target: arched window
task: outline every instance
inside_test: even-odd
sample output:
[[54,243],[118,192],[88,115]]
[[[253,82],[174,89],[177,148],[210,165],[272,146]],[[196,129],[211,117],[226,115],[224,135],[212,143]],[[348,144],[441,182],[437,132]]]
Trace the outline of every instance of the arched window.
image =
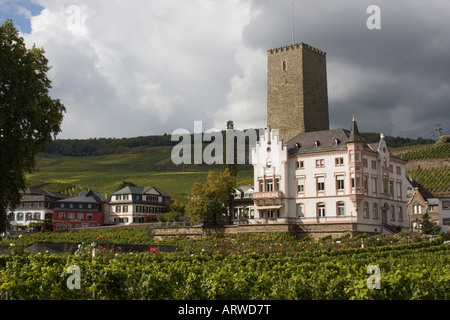
[[364,202],[363,207],[363,214],[364,218],[369,218],[369,206],[368,202]]
[[422,212],[422,206],[420,204],[416,203],[413,206],[413,213],[416,214],[421,214]]
[[267,158],[266,162],[266,166],[267,168],[271,168],[272,162],[271,158]]
[[283,61],[282,66],[283,71],[286,71],[287,69],[287,62],[285,61]]
[[323,203],[318,203],[317,206],[317,216],[320,217],[325,217],[325,204]]

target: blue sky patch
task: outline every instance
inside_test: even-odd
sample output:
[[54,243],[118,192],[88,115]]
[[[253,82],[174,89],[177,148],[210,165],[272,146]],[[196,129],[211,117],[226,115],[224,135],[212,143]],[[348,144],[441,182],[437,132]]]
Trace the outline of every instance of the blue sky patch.
[[31,33],[31,24],[30,20],[32,16],[38,15],[44,8],[33,1],[29,0],[0,1],[0,23],[3,24],[6,19],[12,19],[15,27],[23,33]]

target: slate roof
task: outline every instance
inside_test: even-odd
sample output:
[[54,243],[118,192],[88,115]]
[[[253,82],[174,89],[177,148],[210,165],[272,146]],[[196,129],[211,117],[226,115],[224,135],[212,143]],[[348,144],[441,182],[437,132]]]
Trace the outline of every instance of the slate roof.
[[420,194],[424,200],[425,201],[430,198],[435,198],[435,196],[428,190],[421,185],[418,181],[408,178],[407,179],[413,188],[415,188]]
[[90,190],[92,191],[81,191],[78,196],[61,200],[57,202],[65,202],[84,203],[100,203],[104,201],[104,200],[98,192],[94,191]]
[[287,142],[288,153],[292,155],[297,154],[316,153],[330,151],[347,150],[346,143],[362,142],[365,150],[373,152],[377,152],[378,143],[369,145],[359,132],[355,119],[353,119],[352,124],[351,131],[342,128],[327,130],[302,133]]
[[153,188],[154,189],[164,197],[170,198],[170,195],[169,195],[163,191],[155,187],[149,186],[151,187],[142,187],[132,186],[128,186],[119,190],[112,194],[113,195],[135,194],[144,194],[148,191]]
[[350,135],[348,140],[347,143],[352,142],[364,142],[364,138],[360,135],[357,124],[354,116],[353,118],[352,125]]
[[143,187],[131,186],[127,186],[113,193],[112,195],[116,195],[131,194],[142,194],[144,189]]
[[[287,145],[289,154],[297,154],[316,153],[330,151],[347,150],[346,144],[352,141],[355,137],[351,138],[351,132],[344,129],[334,129],[330,130],[311,132],[303,133],[288,141]],[[370,147],[365,142],[363,146],[364,149],[373,152],[377,152]],[[364,140],[360,141],[364,143]]]
[[39,195],[48,196],[56,198],[62,198],[60,199],[68,198],[68,196],[67,195],[55,192],[50,192],[41,188],[46,186],[48,183],[44,184],[34,186],[31,186],[21,193],[24,194],[30,194]]

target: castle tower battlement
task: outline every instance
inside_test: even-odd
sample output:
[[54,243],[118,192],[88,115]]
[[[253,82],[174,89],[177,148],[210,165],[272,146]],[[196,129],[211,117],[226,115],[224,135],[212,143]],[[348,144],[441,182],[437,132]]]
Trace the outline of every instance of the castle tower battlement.
[[299,49],[302,47],[310,50],[324,56],[326,55],[326,52],[307,44],[302,42],[298,43],[297,43],[280,47],[267,50],[269,54],[273,54],[282,53],[286,51],[292,50]]
[[301,133],[314,131],[329,130],[328,96],[327,89],[326,52],[304,43],[297,43],[268,50],[267,110],[267,126],[279,130],[281,138],[285,143]]

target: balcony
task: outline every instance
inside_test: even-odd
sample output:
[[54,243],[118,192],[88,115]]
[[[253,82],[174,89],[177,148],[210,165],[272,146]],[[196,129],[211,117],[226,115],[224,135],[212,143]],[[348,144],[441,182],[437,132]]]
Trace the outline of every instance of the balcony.
[[253,195],[253,199],[256,200],[275,199],[280,199],[283,197],[283,193],[280,191],[269,191],[265,192],[254,192]]

